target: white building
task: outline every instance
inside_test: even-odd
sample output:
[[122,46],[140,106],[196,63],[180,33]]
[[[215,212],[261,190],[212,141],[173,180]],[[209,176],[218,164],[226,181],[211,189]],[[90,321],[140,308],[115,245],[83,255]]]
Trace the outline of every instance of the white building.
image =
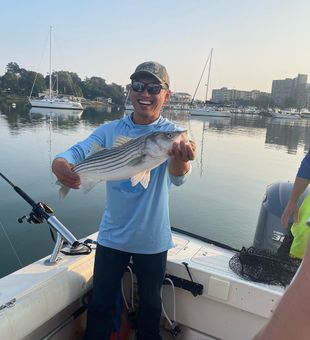
[[176,92],[172,93],[169,101],[166,106],[175,109],[188,109],[190,105],[192,98],[190,94],[182,92]]

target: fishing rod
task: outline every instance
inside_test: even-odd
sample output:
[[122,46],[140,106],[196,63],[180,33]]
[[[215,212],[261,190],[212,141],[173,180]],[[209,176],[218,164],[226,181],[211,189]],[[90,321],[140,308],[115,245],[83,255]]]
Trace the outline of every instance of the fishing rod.
[[30,196],[19,187],[14,184],[4,175],[0,171],[0,176],[32,207],[32,209],[28,216],[23,216],[17,219],[19,223],[23,223],[24,218],[29,223],[39,224],[45,221],[57,232],[57,238],[55,247],[51,256],[46,262],[46,264],[54,264],[60,259],[58,255],[65,239],[71,247],[66,250],[62,250],[63,253],[69,255],[75,255],[88,254],[92,251],[91,247],[84,243],[79,242],[74,236],[56,217],[53,213],[53,209],[49,207],[46,203],[40,202],[36,203]]

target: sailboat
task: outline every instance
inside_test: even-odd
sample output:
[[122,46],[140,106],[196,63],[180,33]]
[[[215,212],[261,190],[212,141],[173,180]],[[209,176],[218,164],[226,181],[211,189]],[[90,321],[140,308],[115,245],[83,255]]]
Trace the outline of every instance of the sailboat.
[[200,82],[202,78],[206,67],[209,61],[208,76],[206,86],[206,93],[205,106],[201,107],[192,107],[190,110],[190,114],[193,116],[202,116],[223,117],[231,117],[231,113],[229,110],[222,107],[212,106],[208,106],[206,105],[208,98],[208,91],[210,78],[211,66],[212,56],[213,52],[213,48],[212,48],[209,56],[205,65],[201,76],[197,86],[196,91],[193,97],[192,102],[193,103],[195,95],[199,86]]
[[49,92],[47,96],[36,98],[31,98],[32,92],[28,99],[31,106],[34,107],[47,108],[60,109],[83,110],[82,104],[76,99],[71,99],[64,97],[58,95],[58,90],[55,96],[52,85],[52,31],[52,27],[50,27],[50,42],[49,65]]

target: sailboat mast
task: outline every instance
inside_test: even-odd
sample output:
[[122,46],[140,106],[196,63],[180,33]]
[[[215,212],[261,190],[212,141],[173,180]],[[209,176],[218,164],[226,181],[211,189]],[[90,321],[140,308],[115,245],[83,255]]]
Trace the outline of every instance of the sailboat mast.
[[49,97],[51,100],[52,96],[52,69],[51,65],[52,61],[52,40],[51,42],[52,38],[52,26],[50,26],[50,46],[49,63]]
[[212,58],[213,49],[212,47],[210,54],[210,58],[208,72],[208,76],[206,86],[206,97],[205,101],[207,104],[208,96],[208,92],[210,77],[211,66]]

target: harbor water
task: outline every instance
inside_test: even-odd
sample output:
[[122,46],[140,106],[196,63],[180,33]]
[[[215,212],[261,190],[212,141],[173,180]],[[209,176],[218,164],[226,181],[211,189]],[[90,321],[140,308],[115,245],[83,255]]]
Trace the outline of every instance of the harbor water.
[[[268,185],[280,181],[293,181],[300,162],[310,146],[310,120],[284,120],[256,115],[234,115],[230,118],[192,117],[186,112],[179,111],[171,112],[167,111],[162,114],[188,130],[191,137],[197,144],[197,159],[192,163],[194,171],[182,187],[171,187],[170,205],[171,226],[239,248],[252,245],[263,196]],[[78,238],[86,236],[96,231],[105,205],[105,186],[103,182],[86,194],[79,190],[71,191],[64,201],[60,201],[58,195],[58,187],[50,166],[54,156],[90,134],[98,125],[122,117],[125,113],[120,110],[109,110],[86,108],[83,113],[61,112],[57,113],[49,110],[31,110],[23,104],[17,103],[16,108],[0,102],[0,171],[36,201],[45,202],[53,208],[58,219]],[[18,218],[28,214],[31,208],[4,180],[0,179],[0,277],[5,275],[51,253],[54,245],[47,224],[18,223]]]

